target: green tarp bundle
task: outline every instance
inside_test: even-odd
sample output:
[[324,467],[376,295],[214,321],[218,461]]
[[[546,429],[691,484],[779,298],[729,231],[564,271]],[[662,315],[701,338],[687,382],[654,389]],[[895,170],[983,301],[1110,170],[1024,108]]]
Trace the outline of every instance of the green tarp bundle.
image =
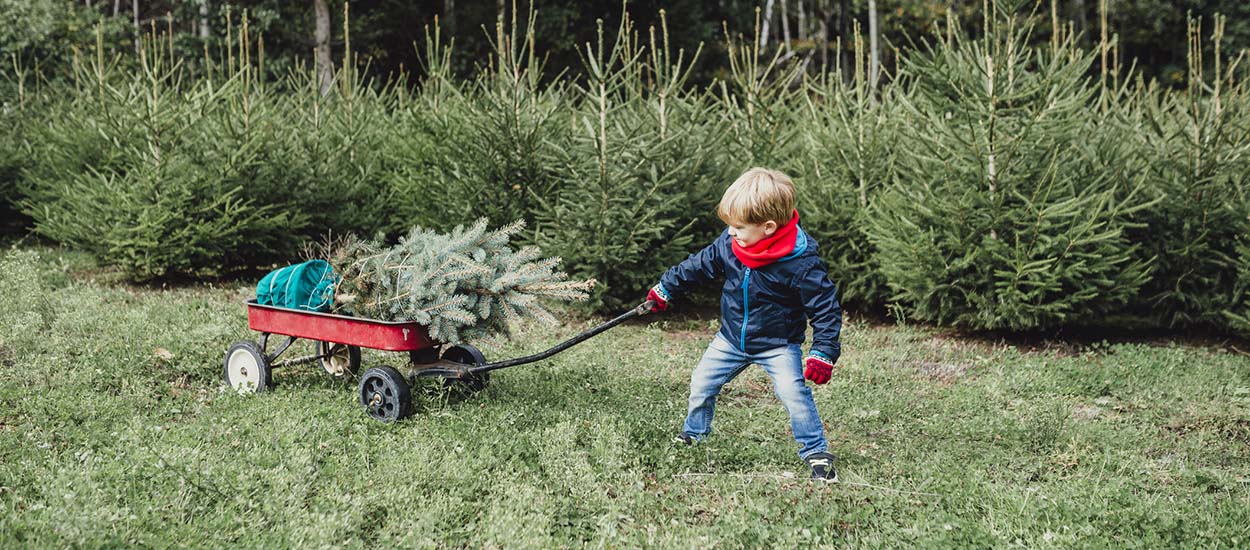
[[261,279],[257,286],[256,299],[259,304],[311,311],[329,311],[334,299],[334,293],[338,278],[329,263],[323,260],[311,260],[306,262],[285,267],[271,272]]

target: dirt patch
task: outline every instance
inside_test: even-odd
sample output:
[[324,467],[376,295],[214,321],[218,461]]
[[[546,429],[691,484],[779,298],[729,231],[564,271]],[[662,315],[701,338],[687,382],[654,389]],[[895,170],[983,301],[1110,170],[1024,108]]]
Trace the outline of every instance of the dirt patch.
[[710,341],[715,332],[711,330],[683,330],[679,331],[665,331],[665,337],[688,342],[693,341]]
[[721,399],[731,402],[743,401],[757,402],[774,398],[770,379],[766,377],[751,376],[749,372],[744,372],[737,378],[722,388]]
[[965,376],[972,367],[970,363],[955,363],[931,361],[915,361],[908,364],[913,368],[921,375],[931,380],[946,383],[952,383]]
[[1250,443],[1250,419],[1221,416],[1199,416],[1188,414],[1183,414],[1172,419],[1162,427],[1166,430],[1179,436],[1185,436],[1194,432],[1214,432],[1227,441],[1245,444]]
[[1171,329],[1143,325],[1143,326],[1064,327],[1046,331],[1009,332],[1005,331],[975,331],[952,328],[934,328],[938,333],[934,338],[945,338],[966,345],[982,345],[1012,348],[1022,353],[1042,353],[1065,357],[1075,356],[1092,351],[1098,351],[1115,344],[1139,344],[1156,347],[1175,346],[1205,350],[1214,353],[1250,354],[1250,340],[1243,335],[1214,333],[1199,329]]
[[1220,424],[1220,435],[1231,441],[1238,441],[1244,444],[1250,444],[1250,420],[1244,419],[1235,419]]
[[1075,404],[1071,410],[1071,416],[1074,420],[1083,421],[1090,421],[1101,417],[1104,411],[1102,408],[1096,405],[1082,404]]
[[969,338],[954,332],[941,332],[930,336],[922,343],[927,350],[942,351],[955,351],[985,355],[992,354],[1006,345],[1002,342],[997,342],[984,339]]

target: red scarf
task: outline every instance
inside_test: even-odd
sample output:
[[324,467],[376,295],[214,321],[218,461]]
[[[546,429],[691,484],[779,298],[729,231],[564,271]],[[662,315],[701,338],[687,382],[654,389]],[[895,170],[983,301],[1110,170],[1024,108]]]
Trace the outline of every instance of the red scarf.
[[736,240],[731,239],[732,250],[736,257],[745,265],[750,268],[755,269],[765,266],[793,252],[796,242],[799,217],[797,210],[795,210],[791,220],[785,225],[777,229],[773,235],[766,237],[747,247],[740,246]]

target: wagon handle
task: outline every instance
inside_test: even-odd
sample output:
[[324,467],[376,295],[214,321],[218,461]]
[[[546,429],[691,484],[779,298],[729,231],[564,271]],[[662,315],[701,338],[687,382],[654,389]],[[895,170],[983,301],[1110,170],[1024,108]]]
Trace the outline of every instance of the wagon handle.
[[491,363],[470,369],[474,373],[483,372],[540,361],[601,333],[618,325],[629,319],[649,313],[651,308],[655,305],[655,301],[649,300],[611,320],[579,334],[541,353],[513,359]]

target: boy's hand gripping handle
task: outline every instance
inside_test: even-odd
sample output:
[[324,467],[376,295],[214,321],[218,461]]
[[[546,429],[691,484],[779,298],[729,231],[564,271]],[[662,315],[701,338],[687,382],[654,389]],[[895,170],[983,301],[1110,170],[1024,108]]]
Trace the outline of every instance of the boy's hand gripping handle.
[[649,312],[658,312],[665,311],[668,307],[669,296],[667,292],[661,284],[657,284],[649,290],[646,303],[650,304]]

